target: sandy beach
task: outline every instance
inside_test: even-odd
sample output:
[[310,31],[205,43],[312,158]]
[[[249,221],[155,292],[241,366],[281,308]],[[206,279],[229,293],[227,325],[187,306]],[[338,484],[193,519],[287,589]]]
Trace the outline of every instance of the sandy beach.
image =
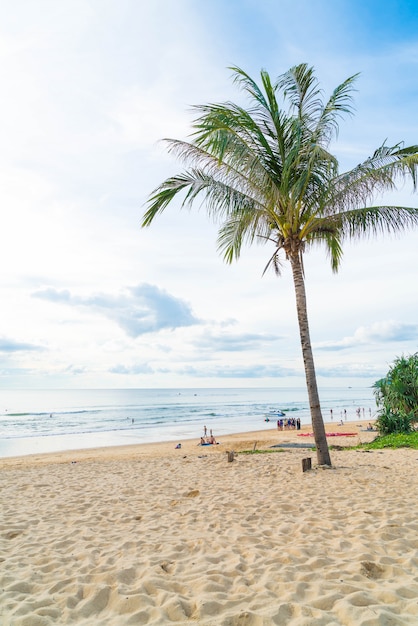
[[[332,451],[333,469],[316,468],[316,454],[307,448],[285,447],[271,454],[238,454],[231,463],[226,452],[269,448],[278,444],[309,444],[311,437],[298,437],[296,431],[279,432],[274,430],[223,437],[219,446],[199,447],[196,440],[184,441],[180,450],[171,443],[77,451],[0,460],[1,479],[0,564],[0,623],[4,626],[46,626],[60,624],[123,626],[133,624],[161,625],[260,626],[291,624],[296,626],[379,625],[418,624],[418,451],[405,449],[367,452],[341,449]],[[329,442],[342,448],[376,436],[353,422],[340,426],[328,423],[327,430],[356,432],[356,437],[337,437]],[[313,469],[302,474],[302,458],[312,457]]]

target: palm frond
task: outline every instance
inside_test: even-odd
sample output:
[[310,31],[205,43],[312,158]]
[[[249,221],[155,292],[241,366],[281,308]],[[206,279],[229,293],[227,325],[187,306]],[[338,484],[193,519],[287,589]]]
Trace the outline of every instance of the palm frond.
[[233,259],[238,259],[240,255],[242,246],[245,241],[252,243],[257,235],[262,231],[266,231],[263,212],[255,210],[244,203],[240,207],[235,209],[231,215],[224,222],[219,231],[218,238],[218,250],[223,253],[223,258],[228,263],[232,263]]
[[323,107],[322,100],[322,92],[318,85],[318,81],[314,74],[314,70],[305,63],[293,67],[280,77],[278,81],[278,86],[283,92],[284,98],[289,100],[290,104],[295,110],[300,118],[304,118],[305,122],[313,122],[319,115]]
[[238,211],[243,212],[257,211],[262,212],[264,208],[253,195],[247,194],[243,188],[235,188],[228,182],[223,181],[202,170],[196,169],[191,169],[178,176],[168,178],[155,190],[148,201],[149,207],[144,215],[142,226],[149,226],[157,214],[162,212],[173,199],[182,192],[184,192],[181,207],[191,207],[197,199],[201,200],[200,205],[204,203],[207,214],[217,220],[228,219]]
[[142,227],[149,227],[156,215],[162,212],[178,194],[190,185],[190,178],[185,174],[171,177],[167,179],[153,191],[147,203],[149,207],[143,216]]
[[334,90],[324,107],[318,121],[317,127],[313,133],[317,141],[328,145],[331,140],[338,135],[339,126],[337,121],[345,114],[353,115],[353,86],[359,74],[357,73],[347,79]]
[[416,191],[418,176],[418,146],[401,147],[401,143],[391,147],[383,144],[366,160],[351,170],[336,177],[331,181],[326,199],[329,214],[367,205],[377,194],[396,189],[397,182],[409,177],[412,182],[413,187]]
[[[281,160],[278,151],[277,142],[272,140],[269,134],[265,132],[265,128],[261,128],[256,118],[249,112],[235,105],[229,103],[225,105],[210,105],[198,108],[200,115],[193,124],[194,131],[192,137],[192,143],[203,149],[217,158],[219,164],[227,163],[242,170],[246,163],[256,160],[272,178],[280,178]],[[268,122],[261,120],[260,123],[268,124]]]
[[236,159],[225,160],[220,162],[217,156],[192,143],[176,140],[167,140],[169,144],[169,152],[174,154],[180,160],[189,165],[194,169],[198,169],[215,178],[251,194],[255,197],[264,195],[264,191],[269,185],[268,174],[265,170],[257,157],[242,146],[237,147],[240,156],[240,160],[236,154]]
[[335,220],[339,227],[342,238],[349,238],[353,239],[360,238],[364,236],[375,236],[381,234],[398,234],[412,228],[418,226],[418,208],[414,208],[391,206],[374,206],[345,211],[335,216]]
[[[233,71],[233,82],[239,85],[239,87],[247,92],[250,96],[254,100],[261,105],[262,108],[267,108],[267,103],[264,95],[262,91],[256,82],[242,69],[236,66],[231,66],[229,69]],[[262,69],[261,74],[262,76],[268,74]]]
[[276,249],[273,254],[270,258],[265,267],[262,273],[263,277],[269,269],[272,268],[276,276],[280,276],[282,272],[282,262],[279,255],[280,250]]

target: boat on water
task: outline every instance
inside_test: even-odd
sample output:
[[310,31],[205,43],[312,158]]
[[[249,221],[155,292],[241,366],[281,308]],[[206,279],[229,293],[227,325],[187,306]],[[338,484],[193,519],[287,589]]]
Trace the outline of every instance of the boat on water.
[[286,414],[282,411],[278,409],[274,410],[270,410],[267,416],[267,418],[271,418],[284,417]]

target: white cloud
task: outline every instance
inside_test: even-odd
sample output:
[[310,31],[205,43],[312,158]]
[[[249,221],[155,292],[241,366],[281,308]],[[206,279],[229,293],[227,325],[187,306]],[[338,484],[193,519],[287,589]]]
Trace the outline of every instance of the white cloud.
[[95,294],[88,296],[74,296],[67,290],[58,291],[52,288],[48,288],[33,292],[32,297],[48,301],[82,308],[103,316],[115,322],[131,337],[135,338],[141,335],[166,329],[172,329],[201,323],[198,319],[194,316],[188,304],[153,285],[141,284],[134,287],[127,288],[125,292],[117,295],[102,293]]
[[406,324],[390,320],[373,323],[369,328],[363,326],[356,329],[352,336],[348,336],[338,341],[328,341],[316,344],[315,348],[319,350],[325,350],[336,351],[370,344],[396,342],[415,342],[418,338],[418,324]]
[[4,337],[0,337],[0,353],[13,353],[18,352],[37,351],[44,350],[43,346],[38,346],[34,344],[24,342],[20,342],[9,338]]

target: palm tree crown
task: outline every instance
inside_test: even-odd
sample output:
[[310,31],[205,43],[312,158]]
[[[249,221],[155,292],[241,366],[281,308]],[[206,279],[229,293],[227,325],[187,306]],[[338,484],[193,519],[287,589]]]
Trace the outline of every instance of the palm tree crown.
[[198,199],[202,199],[208,212],[220,221],[218,245],[227,263],[239,258],[243,243],[273,242],[273,252],[266,266],[280,273],[282,251],[292,265],[303,354],[316,444],[323,450],[318,453],[318,460],[330,464],[319,405],[307,319],[303,269],[303,253],[316,243],[325,246],[333,271],[337,271],[341,260],[343,240],[373,233],[401,231],[418,223],[418,209],[392,206],[369,206],[376,194],[396,188],[397,180],[410,176],[415,190],[417,184],[418,146],[382,145],[366,160],[350,171],[340,174],[337,158],[329,151],[330,142],[338,136],[339,122],[342,117],[353,112],[352,97],[356,75],[350,77],[337,87],[325,102],[312,68],[300,63],[273,81],[265,70],[261,71],[261,87],[242,69],[232,67],[234,80],[248,95],[250,103],[247,109],[231,102],[198,106],[194,108],[197,113],[190,141],[168,140],[169,150],[189,167],[182,174],[168,178],[151,194],[142,225],[147,226],[182,191],[184,195],[181,206],[191,206]]

